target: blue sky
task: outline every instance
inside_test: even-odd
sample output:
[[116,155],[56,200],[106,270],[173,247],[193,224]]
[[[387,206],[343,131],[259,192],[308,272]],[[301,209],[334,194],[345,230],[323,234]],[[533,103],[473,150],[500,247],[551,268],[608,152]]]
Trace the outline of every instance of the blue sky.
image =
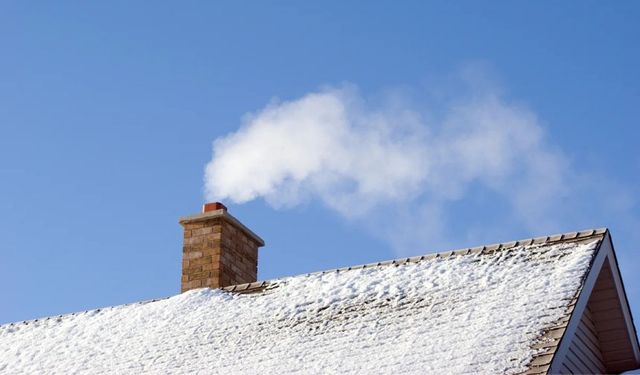
[[[210,2],[135,4],[128,2],[39,4],[7,1],[0,6],[0,240],[0,323],[167,296],[179,292],[181,232],[177,217],[197,212],[206,198],[219,198],[268,244],[260,253],[260,279],[265,279],[409,255],[607,225],[612,232],[635,319],[640,315],[640,279],[638,275],[640,164],[638,119],[640,104],[639,5],[635,2],[580,2],[416,2],[250,3],[238,4]],[[260,164],[236,152],[244,147],[262,147],[264,162],[277,171],[251,178]],[[310,119],[307,130],[315,131],[327,141],[322,145],[302,138],[294,120],[299,113]],[[287,154],[277,147],[283,139],[285,145],[304,145],[303,151]],[[335,114],[341,125],[332,132],[321,119]],[[230,173],[215,169],[224,162],[239,166]],[[271,135],[282,129],[284,137],[261,137],[260,129]],[[243,182],[220,187],[216,180]],[[205,166],[212,165],[214,172],[205,180]]]

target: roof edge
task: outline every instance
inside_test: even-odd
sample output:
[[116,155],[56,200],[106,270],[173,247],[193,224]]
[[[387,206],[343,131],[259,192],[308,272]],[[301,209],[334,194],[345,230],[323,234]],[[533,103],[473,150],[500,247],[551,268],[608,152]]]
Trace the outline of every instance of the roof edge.
[[[543,355],[536,355],[529,365],[530,367],[526,374],[546,374],[553,371],[558,361],[564,360],[566,353],[573,337],[577,326],[583,314],[586,307],[592,290],[597,280],[598,274],[606,258],[606,254],[602,250],[603,244],[607,238],[610,238],[608,229],[602,228],[605,231],[601,233],[602,238],[594,252],[587,270],[583,275],[580,284],[567,308],[567,314],[563,319],[564,321],[560,328],[547,330],[537,340],[546,339],[553,339],[552,344],[548,346]],[[558,331],[559,336],[555,337],[552,331]],[[544,357],[542,361],[536,361],[537,357]],[[558,354],[563,348],[565,352]],[[588,290],[585,296],[585,288]],[[566,334],[570,330],[570,335]],[[598,270],[594,271],[595,266]],[[565,343],[569,340],[569,344]]]

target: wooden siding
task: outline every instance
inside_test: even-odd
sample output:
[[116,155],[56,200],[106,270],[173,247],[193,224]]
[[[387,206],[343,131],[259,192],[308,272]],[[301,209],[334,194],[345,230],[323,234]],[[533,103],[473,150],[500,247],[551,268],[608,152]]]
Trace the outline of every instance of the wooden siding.
[[636,365],[633,350],[628,332],[623,315],[618,294],[609,262],[607,261],[603,266],[592,292],[589,302],[589,308],[592,313],[592,318],[600,344],[603,359],[607,372],[616,373],[632,368]]
[[635,363],[633,349],[620,302],[609,259],[605,259],[592,290],[588,301],[561,365],[555,372],[563,374],[589,374],[618,373],[634,367]]
[[600,346],[595,327],[590,310],[586,308],[582,316],[577,329],[566,356],[560,369],[560,373],[565,374],[598,374],[605,373],[606,369],[603,360]]

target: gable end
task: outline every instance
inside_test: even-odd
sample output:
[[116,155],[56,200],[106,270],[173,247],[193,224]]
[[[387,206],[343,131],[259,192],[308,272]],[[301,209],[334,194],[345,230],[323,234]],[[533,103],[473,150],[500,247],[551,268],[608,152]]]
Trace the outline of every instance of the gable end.
[[640,363],[637,338],[631,315],[617,265],[610,236],[607,232],[586,279],[567,326],[552,362],[549,373],[558,374],[618,373],[636,368]]

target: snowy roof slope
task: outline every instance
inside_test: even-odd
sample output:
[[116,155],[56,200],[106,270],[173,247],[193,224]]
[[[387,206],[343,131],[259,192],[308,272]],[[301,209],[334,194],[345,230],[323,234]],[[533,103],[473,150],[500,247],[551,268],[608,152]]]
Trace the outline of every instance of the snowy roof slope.
[[192,373],[196,372],[233,374],[350,373],[516,373],[530,370],[532,361],[549,346],[543,335],[566,318],[603,236],[594,231],[588,236],[578,234],[573,240],[550,241],[526,246],[516,242],[508,246],[444,253],[435,256],[410,259],[402,264],[372,266],[340,272],[326,272],[276,280],[259,293],[241,294],[222,290],[200,289],[159,301],[121,306],[42,320],[0,326],[0,373]]

